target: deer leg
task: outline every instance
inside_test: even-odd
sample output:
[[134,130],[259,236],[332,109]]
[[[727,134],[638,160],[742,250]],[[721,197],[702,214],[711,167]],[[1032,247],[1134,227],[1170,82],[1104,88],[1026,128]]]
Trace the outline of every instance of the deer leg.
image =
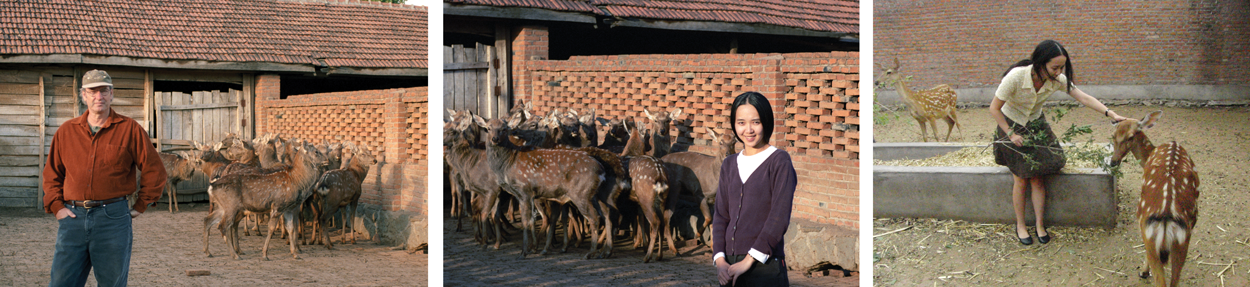
[[1164,277],[1163,262],[1162,262],[1155,244],[1155,240],[1162,240],[1162,238],[1153,238],[1156,236],[1161,236],[1161,234],[1157,235],[1148,230],[1153,230],[1147,224],[1139,223],[1140,228],[1146,251],[1147,270],[1143,272],[1143,277],[1149,277],[1152,272],[1155,278],[1152,280],[1156,286],[1166,286]]
[[172,213],[174,212],[174,200],[173,198],[174,194],[173,187],[169,180],[167,180],[166,183],[166,191],[168,196],[167,196],[169,212]]
[[661,220],[662,225],[661,230],[664,234],[673,253],[677,256],[678,252],[675,242],[675,232],[672,227],[671,222],[676,206],[677,199],[676,198],[678,193],[674,191],[670,190],[668,194],[668,198],[666,199],[665,206]]
[[528,253],[529,249],[529,236],[532,231],[533,226],[531,210],[532,201],[527,199],[520,199],[519,205],[520,205],[519,209],[521,214],[522,224],[522,249],[521,256],[522,260]]
[[955,125],[955,121],[953,118],[953,114],[952,116],[948,116],[944,118],[948,126],[948,130],[945,141],[949,142],[951,133]]
[[1179,286],[1178,284],[1181,277],[1181,271],[1185,263],[1188,249],[1189,241],[1188,231],[1192,230],[1192,227],[1185,230],[1184,233],[1186,237],[1181,243],[1173,245],[1171,254],[1169,256],[1172,272],[1170,280],[1170,286]]
[[[298,209],[294,210],[289,210],[284,213],[284,218],[285,228],[290,235],[289,246],[290,246],[290,250],[294,259],[301,259],[299,255],[299,251],[296,242],[300,234],[296,232],[298,213],[297,215]],[[273,222],[271,219],[271,223]]]
[[504,216],[499,213],[504,210],[499,206],[500,201],[497,195],[489,199],[489,209],[485,211],[484,218],[484,222],[491,224],[496,238],[494,248],[495,250],[499,250],[503,241],[503,234],[501,229],[503,224],[512,224],[503,220]]
[[209,235],[211,228],[220,224],[221,220],[221,215],[215,212],[210,212],[204,219],[204,234],[203,232],[204,249],[203,250],[206,255],[211,258],[212,254],[210,253],[208,248],[209,242]]
[[708,228],[711,224],[712,219],[710,211],[709,202],[709,196],[705,195],[703,199],[701,200],[700,207],[704,220],[699,229],[697,235],[702,243],[709,247],[712,247],[712,243],[707,240],[704,240],[704,234]]
[[262,247],[262,256],[263,260],[268,261],[267,252],[268,247],[273,234],[277,226],[276,223],[280,215],[276,210],[271,212],[269,224],[267,225],[268,233]]
[[[657,207],[655,205],[648,208],[644,208],[643,213],[647,220],[649,227],[649,243],[647,246],[647,254],[644,258],[644,263],[647,263],[651,259],[653,250],[658,250],[662,247],[658,240],[662,239],[657,237],[659,234],[661,225],[659,216],[656,211]],[[657,254],[656,262],[660,261],[660,256]],[[662,254],[662,250],[656,253]]]
[[[584,256],[587,260],[601,255],[598,249],[598,239],[604,235],[608,235],[608,242],[611,242],[611,237],[610,230],[606,230],[601,233],[598,229],[598,221],[600,216],[606,213],[605,210],[596,210],[596,207],[586,206],[590,204],[582,203],[584,204],[575,204],[587,222],[587,226],[590,230],[591,238],[591,251]],[[610,220],[605,221],[610,223]]]
[[354,226],[354,219],[359,202],[358,201],[354,201],[350,203],[350,207],[351,211],[347,215],[347,219],[345,220],[344,227],[346,229],[350,229],[351,239],[351,244],[356,245],[356,230]]
[[[922,117],[915,117],[921,130],[921,134],[922,140],[923,142],[927,142],[927,129],[925,119]],[[935,140],[936,142],[936,138],[935,136]]]

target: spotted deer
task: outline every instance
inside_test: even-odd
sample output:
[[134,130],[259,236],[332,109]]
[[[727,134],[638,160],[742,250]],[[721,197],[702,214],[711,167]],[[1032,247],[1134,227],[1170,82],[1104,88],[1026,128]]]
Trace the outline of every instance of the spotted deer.
[[1155,274],[1154,282],[1156,286],[1165,286],[1164,269],[1163,264],[1170,263],[1172,269],[1170,286],[1177,286],[1186,258],[1189,244],[1197,218],[1196,202],[1199,196],[1199,178],[1194,169],[1194,164],[1184,148],[1174,141],[1155,147],[1143,131],[1154,126],[1162,112],[1156,110],[1141,120],[1133,119],[1124,120],[1117,124],[1113,135],[1114,151],[1111,164],[1117,166],[1128,153],[1140,160],[1143,168],[1143,181],[1137,215],[1139,230],[1145,248],[1147,269],[1140,274],[1143,279]]
[[700,199],[700,207],[704,221],[702,225],[696,232],[700,240],[709,245],[707,241],[703,239],[705,230],[711,225],[711,207],[714,203],[720,177],[721,167],[724,159],[735,153],[736,138],[731,134],[720,134],[711,128],[706,128],[716,149],[713,156],[695,152],[678,152],[667,155],[660,160],[664,161],[670,188],[670,198],[665,213],[665,218],[671,218],[677,200],[670,200],[680,194],[688,194]]
[[948,85],[942,84],[923,90],[914,91],[907,87],[908,78],[899,73],[900,64],[897,58],[894,58],[894,67],[887,68],[878,64],[878,68],[882,70],[884,74],[879,78],[879,83],[893,84],[895,89],[908,107],[910,115],[920,124],[922,140],[927,142],[927,127],[932,128],[934,138],[937,142],[937,119],[943,119],[948,125],[948,131],[944,141],[948,141],[953,128],[958,127],[962,133],[962,127],[958,121],[956,109],[957,93]]
[[672,121],[682,115],[682,109],[678,108],[670,112],[659,112],[652,114],[648,109],[644,109],[645,114],[651,123],[648,134],[651,139],[651,152],[648,154],[657,158],[661,158],[671,152],[672,142],[670,132],[670,125]]
[[169,207],[171,214],[176,210],[180,211],[177,207],[177,190],[176,185],[182,181],[190,180],[193,176],[196,169],[194,162],[186,152],[168,153],[162,151],[159,155],[161,159],[168,176],[166,186],[168,194]]
[[[606,228],[601,234],[596,223],[603,217],[609,215],[606,203],[598,200],[596,196],[597,191],[606,178],[602,165],[583,151],[554,149],[531,149],[515,146],[507,137],[512,126],[519,124],[515,119],[506,124],[501,119],[493,119],[488,123],[479,116],[474,116],[475,121],[480,125],[487,127],[486,148],[487,159],[493,171],[499,176],[498,181],[503,190],[518,198],[523,225],[521,258],[529,253],[530,237],[535,234],[533,213],[535,200],[550,200],[561,204],[572,203],[589,223],[590,232],[594,238],[608,237],[608,244],[600,251],[596,240],[591,240],[591,250],[585,258],[605,258],[611,256],[611,237],[612,227],[611,220],[606,220]],[[548,228],[548,243],[554,234]],[[539,254],[546,254],[545,249]]]
[[331,170],[324,173],[315,185],[315,196],[319,197],[321,205],[319,215],[314,232],[320,231],[319,237],[328,249],[333,249],[333,245],[328,235],[326,224],[339,208],[344,208],[345,214],[342,230],[344,234],[344,243],[348,242],[346,236],[350,234],[352,244],[356,243],[356,237],[352,223],[354,219],[362,192],[362,185],[366,178],[371,166],[377,164],[371,148],[351,146],[344,151],[340,148],[340,152],[349,153],[343,168]]

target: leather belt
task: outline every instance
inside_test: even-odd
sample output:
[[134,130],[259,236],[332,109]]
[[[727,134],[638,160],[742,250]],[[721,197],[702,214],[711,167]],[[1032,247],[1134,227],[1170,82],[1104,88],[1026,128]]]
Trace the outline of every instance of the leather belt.
[[86,200],[80,201],[74,200],[66,201],[67,204],[74,206],[86,208],[88,209],[105,205],[121,201],[126,200],[125,196],[115,198],[102,200]]

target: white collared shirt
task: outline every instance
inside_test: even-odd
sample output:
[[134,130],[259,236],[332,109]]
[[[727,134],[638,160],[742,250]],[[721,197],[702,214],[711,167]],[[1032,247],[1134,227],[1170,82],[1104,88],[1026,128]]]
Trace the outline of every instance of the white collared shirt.
[[1032,70],[1033,65],[1014,68],[1005,75],[995,93],[995,97],[1005,102],[1000,111],[1008,118],[1021,125],[1040,117],[1043,104],[1055,91],[1066,90],[1068,80],[1064,74],[1057,75],[1057,81],[1047,80],[1039,90],[1033,89]]

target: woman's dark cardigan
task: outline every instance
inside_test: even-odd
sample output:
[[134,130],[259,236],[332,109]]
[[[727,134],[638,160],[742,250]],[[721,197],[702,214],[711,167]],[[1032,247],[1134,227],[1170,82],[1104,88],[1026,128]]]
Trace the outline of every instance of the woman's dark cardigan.
[[797,177],[789,154],[782,150],[777,150],[753,172],[744,184],[738,172],[737,153],[725,159],[721,167],[721,176],[718,186],[715,202],[715,211],[713,217],[713,254],[724,252],[728,256],[747,254],[749,250],[753,248],[773,258],[784,258],[784,237],[789,225],[794,195],[797,183]]

